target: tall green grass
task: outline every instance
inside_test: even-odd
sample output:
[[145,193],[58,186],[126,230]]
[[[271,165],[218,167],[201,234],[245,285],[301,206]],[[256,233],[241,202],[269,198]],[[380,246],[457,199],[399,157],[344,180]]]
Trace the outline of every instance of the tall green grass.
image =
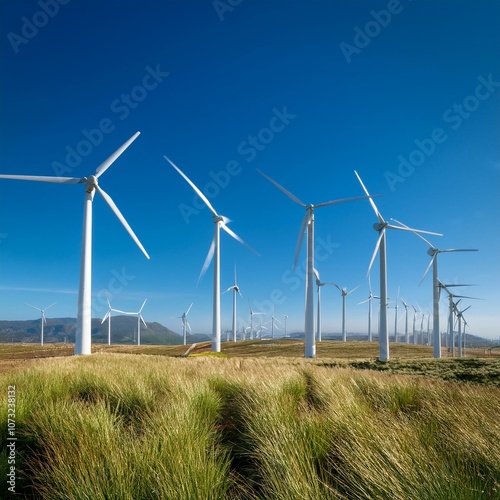
[[[499,388],[460,384],[394,374],[319,366],[307,360],[265,359],[169,358],[143,355],[105,354],[92,356],[42,360],[27,369],[1,375],[2,387],[17,384],[17,491],[27,498],[70,499],[341,499],[500,499],[500,393]],[[2,419],[0,433],[5,440],[6,423]],[[1,408],[5,415],[6,397]]]

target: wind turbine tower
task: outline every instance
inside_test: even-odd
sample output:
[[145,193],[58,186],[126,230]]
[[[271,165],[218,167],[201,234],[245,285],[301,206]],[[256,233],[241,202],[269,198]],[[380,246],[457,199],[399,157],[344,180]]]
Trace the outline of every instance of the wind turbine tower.
[[317,204],[306,204],[299,199],[279,184],[259,170],[257,170],[260,174],[273,184],[294,202],[306,208],[306,212],[303,218],[296,250],[294,264],[294,269],[296,268],[299,255],[303,240],[304,234],[307,228],[307,258],[306,279],[305,294],[306,298],[305,303],[305,320],[304,333],[305,337],[304,346],[304,354],[306,358],[314,358],[316,355],[316,350],[314,326],[314,284],[315,280],[314,273],[314,212],[316,208],[352,201],[354,201],[366,198],[366,196],[329,201]]
[[[368,274],[378,251],[379,252],[380,262],[380,323],[379,336],[380,352],[379,357],[381,361],[385,361],[389,360],[389,340],[387,310],[388,303],[387,294],[386,246],[386,229],[403,230],[420,233],[439,235],[438,233],[431,233],[426,231],[411,229],[407,227],[395,226],[388,223],[382,216],[371,197],[370,196],[369,201],[378,219],[378,223],[375,223],[373,227],[379,234],[379,236],[369,265]],[[368,192],[356,170],[355,174],[365,193],[369,196]]]
[[46,324],[45,311],[57,303],[55,302],[43,309],[38,308],[30,304],[26,304],[29,306],[41,312],[42,316],[41,317],[41,346],[45,345],[44,344],[44,325]]
[[218,214],[205,195],[171,160],[164,156],[166,160],[184,179],[192,188],[195,192],[203,201],[212,213],[214,225],[214,236],[202,269],[198,281],[202,278],[209,266],[212,260],[214,261],[213,296],[213,316],[212,339],[212,352],[220,352],[221,348],[220,298],[220,229],[222,229],[233,238],[255,253],[257,253],[227,226],[229,219]]
[[91,284],[92,252],[92,209],[93,201],[96,191],[100,194],[146,257],[150,257],[109,195],[99,186],[98,179],[130,145],[141,133],[137,132],[101,164],[97,168],[94,174],[87,177],[80,178],[53,176],[9,175],[0,175],[0,178],[63,184],[84,184],[85,188],[84,215],[79,290],[78,295],[77,324],[74,354],[79,355],[91,355]]

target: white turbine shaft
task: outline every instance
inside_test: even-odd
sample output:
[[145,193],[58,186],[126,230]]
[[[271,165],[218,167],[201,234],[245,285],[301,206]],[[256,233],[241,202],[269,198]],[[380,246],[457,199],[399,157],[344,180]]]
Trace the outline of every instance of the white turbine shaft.
[[220,230],[221,220],[215,221],[214,234],[214,272],[213,295],[213,317],[212,340],[212,352],[221,352],[220,307]]
[[311,208],[307,232],[307,269],[305,319],[305,326],[304,330],[305,338],[305,358],[314,358],[316,355],[316,348],[314,336],[314,213]]
[[237,336],[236,331],[237,327],[236,314],[236,295],[237,291],[235,285],[233,288],[233,313],[232,322],[233,338],[233,342],[237,342]]
[[284,314],[283,315],[285,319],[284,328],[285,332],[284,335],[286,339],[287,336],[287,321],[288,315]]
[[322,341],[322,334],[321,315],[321,303],[320,290],[321,286],[317,281],[317,332],[316,339],[319,343],[320,342]]

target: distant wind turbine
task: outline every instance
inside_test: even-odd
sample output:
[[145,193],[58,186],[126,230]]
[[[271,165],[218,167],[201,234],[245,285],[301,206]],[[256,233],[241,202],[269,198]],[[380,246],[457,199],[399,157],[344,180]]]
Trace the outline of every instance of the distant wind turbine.
[[111,198],[98,184],[98,179],[129,146],[141,133],[137,132],[101,164],[97,168],[94,175],[80,178],[53,176],[9,175],[0,175],[0,178],[54,183],[61,184],[85,184],[85,192],[84,215],[79,289],[78,296],[77,323],[74,354],[91,355],[91,278],[92,256],[92,204],[96,190],[101,195],[143,253],[149,260],[149,256],[137,237]]
[[358,289],[360,285],[357,286],[353,289],[349,291],[348,292],[346,287],[341,288],[336,284],[334,284],[339,291],[341,292],[342,298],[342,338],[345,343],[347,341],[346,326],[346,297],[353,292]]
[[187,331],[188,329],[191,334],[191,328],[187,319],[187,317],[193,305],[193,303],[191,303],[189,307],[180,317],[175,317],[182,320],[181,321],[181,322],[183,330],[183,345],[187,345]]
[[241,298],[242,296],[240,289],[237,284],[236,273],[236,264],[234,270],[234,284],[227,289],[224,293],[226,293],[232,290],[233,292],[233,310],[232,325],[233,341],[236,342],[237,340],[237,331],[236,308],[236,302],[237,298],[236,295],[239,294]]
[[168,158],[164,156],[167,161],[187,182],[203,201],[212,213],[214,225],[214,236],[198,280],[202,279],[213,258],[214,262],[213,300],[212,352],[220,352],[221,348],[220,304],[220,229],[222,229],[233,238],[255,253],[257,253],[235,233],[226,225],[231,221],[225,217],[218,214],[213,207],[207,198],[197,186]]
[[[387,293],[387,278],[386,255],[386,229],[403,230],[418,233],[432,234],[439,236],[442,234],[408,228],[409,227],[396,226],[389,224],[382,216],[371,197],[370,196],[369,201],[379,221],[373,227],[379,234],[373,255],[369,265],[368,274],[370,271],[377,253],[379,251],[380,265],[380,316],[379,339],[380,360],[385,361],[389,360],[389,339],[387,315],[387,308],[388,304]],[[370,195],[357,172],[354,172],[364,191],[367,195]]]
[[380,297],[376,296],[373,295],[371,287],[370,275],[368,275],[369,293],[369,295],[367,299],[363,301],[358,303],[358,305],[360,305],[368,302],[369,306],[368,319],[368,342],[372,342],[373,338],[372,333],[372,300],[375,299],[380,299]]
[[147,330],[147,325],[142,316],[142,311],[144,307],[147,300],[146,298],[138,312],[128,312],[120,311],[127,315],[137,315],[138,320],[137,333],[137,345],[140,346],[141,344],[141,320]]
[[334,200],[316,204],[306,204],[264,173],[257,169],[260,174],[273,184],[294,202],[306,208],[306,211],[302,223],[296,248],[294,263],[294,269],[296,268],[299,255],[306,229],[307,229],[307,263],[305,293],[306,298],[305,305],[305,324],[304,331],[305,337],[304,346],[306,359],[315,357],[316,351],[314,325],[314,284],[315,280],[314,273],[314,210],[321,207],[336,204],[364,199],[366,196]]
[[399,298],[400,288],[398,287],[397,297],[394,308],[395,310],[395,316],[394,335],[394,340],[397,344],[398,340],[397,326],[398,324],[398,308]]
[[274,331],[275,329],[279,331],[280,329],[276,323],[278,323],[283,326],[283,325],[280,320],[279,320],[275,317],[275,313],[274,306],[273,307],[273,313],[271,317],[271,320],[266,321],[264,324],[271,322],[271,338],[275,338]]
[[265,313],[261,312],[254,312],[252,309],[251,302],[250,304],[250,299],[248,299],[250,314],[250,339],[253,339],[253,333],[254,329],[253,324],[253,316],[256,315],[261,315]]
[[125,313],[125,312],[120,310],[114,309],[112,308],[108,297],[106,293],[106,298],[108,305],[108,310],[106,314],[103,318],[101,322],[102,325],[108,318],[108,345],[111,345],[111,312],[117,312],[126,314]]
[[[425,238],[419,234],[414,233],[430,247],[427,252],[430,257],[431,255],[431,260],[419,284],[423,282],[429,271],[432,265],[433,273],[433,342],[433,354],[434,358],[441,358],[440,330],[439,303],[440,291],[438,276],[438,254],[441,253],[464,252],[478,251],[478,249],[448,249],[442,250],[435,247]],[[404,224],[394,219],[395,222],[407,228]]]
[[332,286],[336,284],[332,283],[322,283],[320,280],[320,276],[317,270],[315,268],[314,271],[317,288],[317,331],[316,340],[321,343],[322,339],[322,334],[321,311],[321,295],[320,291],[321,287],[326,286]]
[[30,304],[26,304],[29,306],[41,312],[42,316],[41,317],[41,346],[45,345],[44,344],[44,324],[46,324],[45,311],[57,303],[58,302],[55,302],[43,309],[38,308]]
[[401,299],[405,309],[405,343],[408,344],[409,344],[409,339],[408,320],[408,310],[409,306],[408,305],[404,299]]
[[288,315],[284,314],[283,314],[285,322],[284,323],[284,333],[285,339],[288,335],[287,334],[287,321]]
[[467,284],[443,284],[439,279],[438,281],[440,289],[442,289],[447,293],[449,301],[449,311],[448,322],[449,336],[450,352],[452,357],[454,356],[455,350],[454,322],[453,319],[455,308],[454,298],[464,298],[476,300],[483,300],[474,297],[459,295],[455,294],[448,289],[452,287],[472,286]]

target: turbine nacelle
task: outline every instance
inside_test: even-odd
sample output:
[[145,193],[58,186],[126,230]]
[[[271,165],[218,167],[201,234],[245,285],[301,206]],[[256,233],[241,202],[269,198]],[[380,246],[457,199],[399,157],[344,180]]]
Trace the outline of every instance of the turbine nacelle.
[[376,222],[378,223],[374,223],[373,226],[374,230],[378,231],[379,232],[381,231],[389,225],[387,222]]
[[87,193],[91,193],[95,188],[98,184],[98,180],[96,176],[94,175],[90,175],[89,177],[84,179],[84,181],[87,185],[86,190]]

